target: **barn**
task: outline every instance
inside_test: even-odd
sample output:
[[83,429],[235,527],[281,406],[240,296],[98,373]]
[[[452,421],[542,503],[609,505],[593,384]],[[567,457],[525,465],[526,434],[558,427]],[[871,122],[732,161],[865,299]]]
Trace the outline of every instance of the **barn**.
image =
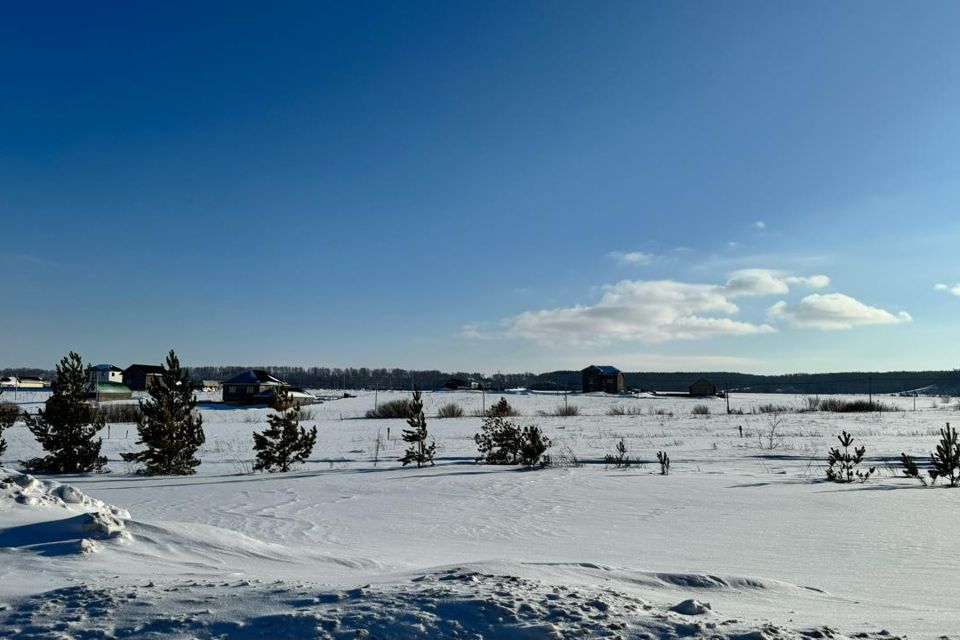
[[139,364],[132,364],[123,371],[123,383],[129,388],[134,391],[143,391],[147,390],[152,381],[161,377],[165,371],[163,367],[159,365]]
[[689,395],[695,397],[699,397],[716,396],[717,392],[717,387],[704,378],[700,378],[689,386]]
[[591,365],[581,371],[582,377],[582,389],[583,393],[604,392],[614,394],[623,392],[625,387],[623,373],[615,367],[608,365]]

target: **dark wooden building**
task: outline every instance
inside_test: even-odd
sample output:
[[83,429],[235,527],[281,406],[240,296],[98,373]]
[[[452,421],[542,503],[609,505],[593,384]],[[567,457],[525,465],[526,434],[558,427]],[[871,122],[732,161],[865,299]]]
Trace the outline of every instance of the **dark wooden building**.
[[290,387],[287,383],[271,375],[263,370],[250,370],[234,376],[222,382],[223,396],[223,402],[242,405],[261,404],[271,404],[276,391],[282,387]]
[[625,387],[623,373],[615,367],[607,365],[592,365],[582,370],[582,390],[584,393],[603,392],[614,394],[623,392]]
[[717,392],[716,386],[703,378],[700,378],[689,386],[689,395],[695,397],[699,397],[716,396]]
[[164,369],[161,365],[137,364],[132,364],[123,371],[123,383],[130,389],[134,391],[144,391],[148,389],[148,385],[154,380],[162,376]]

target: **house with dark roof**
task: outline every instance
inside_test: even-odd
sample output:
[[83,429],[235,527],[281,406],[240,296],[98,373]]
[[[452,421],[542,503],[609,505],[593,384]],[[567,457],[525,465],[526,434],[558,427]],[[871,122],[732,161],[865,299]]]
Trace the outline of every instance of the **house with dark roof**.
[[717,396],[717,390],[716,386],[708,381],[704,378],[700,378],[689,386],[689,395],[693,397],[698,397]]
[[604,392],[614,394],[623,392],[625,387],[623,373],[615,367],[608,365],[591,365],[581,371],[582,377],[582,389],[583,393]]
[[236,375],[222,382],[223,396],[223,403],[243,405],[260,404],[271,404],[278,389],[291,387],[286,383],[263,370],[252,369]]
[[123,383],[132,390],[137,391],[143,391],[147,390],[152,381],[162,376],[164,372],[164,367],[159,365],[139,364],[132,364],[123,371]]

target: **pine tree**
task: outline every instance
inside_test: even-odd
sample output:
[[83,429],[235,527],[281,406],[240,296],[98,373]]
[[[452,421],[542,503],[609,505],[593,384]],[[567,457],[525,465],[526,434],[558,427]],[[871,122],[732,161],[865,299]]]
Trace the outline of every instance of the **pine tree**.
[[403,466],[415,462],[419,468],[429,463],[432,467],[434,463],[435,442],[427,443],[428,434],[426,420],[423,410],[423,405],[420,391],[414,391],[412,399],[410,403],[412,415],[407,421],[410,428],[403,431],[401,439],[410,444],[403,457],[399,460]]
[[299,426],[300,418],[300,406],[293,402],[289,393],[285,388],[281,388],[276,395],[273,406],[275,413],[267,417],[270,427],[261,433],[253,433],[254,449],[257,453],[254,470],[265,470],[269,472],[288,472],[293,464],[306,460],[311,454],[316,443],[317,433],[316,426],[309,431]]
[[86,387],[87,373],[78,354],[72,351],[56,366],[56,378],[52,384],[52,395],[36,416],[25,415],[28,428],[48,455],[23,462],[24,467],[32,471],[52,474],[100,471],[106,463],[106,458],[100,455],[102,439],[94,437],[104,426],[104,421],[86,401]]
[[3,431],[13,425],[20,414],[20,408],[15,404],[0,400],[0,456],[5,453],[7,445],[6,441],[2,437]]
[[828,453],[828,468],[826,472],[828,480],[841,483],[851,483],[856,479],[863,483],[875,472],[876,468],[872,467],[864,473],[856,468],[863,462],[865,447],[856,447],[851,455],[850,448],[854,440],[852,436],[843,430],[838,438],[843,449],[831,448]]
[[552,446],[550,439],[543,435],[539,427],[531,425],[524,427],[521,434],[520,449],[520,463],[528,467],[532,467],[537,465],[546,466],[550,463],[549,457],[544,455],[548,449]]
[[141,403],[142,416],[138,421],[138,444],[145,445],[145,449],[138,452],[121,454],[125,461],[143,463],[142,472],[151,475],[192,475],[201,461],[195,455],[205,440],[201,416],[195,412],[196,400],[187,369],[182,369],[175,353],[172,349],[167,357],[164,372],[149,385],[150,399]]
[[903,451],[901,454],[901,463],[903,467],[903,472],[906,477],[914,478],[921,482],[922,485],[926,486],[927,484],[920,471],[914,459]]
[[623,438],[621,438],[616,446],[616,454],[607,454],[605,457],[605,464],[618,469],[627,468],[631,466],[631,461],[628,455],[627,449]]
[[941,439],[931,457],[932,469],[928,472],[935,483],[939,477],[946,479],[951,487],[957,486],[960,481],[960,442],[957,431],[947,423],[946,428],[940,430]]
[[505,465],[516,464],[520,454],[522,432],[520,426],[500,416],[489,415],[483,422],[480,432],[473,436],[478,448],[478,455],[476,459],[477,464]]

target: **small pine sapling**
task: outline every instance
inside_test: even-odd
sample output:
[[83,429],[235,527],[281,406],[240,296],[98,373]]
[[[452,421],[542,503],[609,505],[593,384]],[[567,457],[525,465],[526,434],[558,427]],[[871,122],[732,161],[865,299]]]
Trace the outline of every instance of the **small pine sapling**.
[[411,463],[415,463],[419,469],[427,464],[433,466],[436,442],[427,443],[428,436],[426,419],[423,410],[423,404],[420,391],[414,391],[410,403],[412,415],[407,421],[410,428],[403,431],[402,439],[410,445],[403,456],[399,461],[405,466]]
[[489,408],[486,413],[488,417],[509,417],[518,415],[517,411],[513,408],[505,398],[501,397],[497,404],[494,405]]
[[47,452],[46,456],[25,461],[23,465],[29,470],[52,474],[100,471],[106,463],[106,458],[100,454],[102,442],[96,435],[105,425],[103,416],[96,413],[86,401],[87,389],[87,375],[80,356],[72,350],[56,367],[56,378],[52,384],[52,394],[36,416],[25,415],[26,425],[43,449]]
[[195,456],[205,441],[201,416],[195,410],[197,402],[187,369],[182,369],[175,353],[172,349],[168,354],[163,372],[148,387],[149,399],[141,403],[142,415],[138,421],[138,443],[146,447],[138,452],[120,454],[125,461],[144,465],[140,472],[151,475],[192,475],[201,461]]
[[616,452],[613,454],[607,454],[605,457],[605,463],[608,467],[612,467],[617,469],[621,469],[630,467],[631,461],[628,456],[628,452],[623,438],[621,438],[616,446]]
[[660,465],[661,471],[661,475],[668,475],[670,470],[670,459],[668,454],[664,451],[658,451],[657,456],[658,461]]
[[522,432],[519,426],[501,416],[488,416],[483,422],[480,432],[473,437],[478,448],[478,455],[475,461],[479,464],[506,465],[517,464],[520,453],[520,447]]
[[901,463],[903,467],[903,472],[906,477],[914,478],[918,480],[922,485],[926,486],[927,482],[921,474],[920,471],[913,458],[905,453],[901,453]]
[[946,479],[951,487],[956,487],[960,481],[960,443],[956,429],[952,428],[948,422],[946,427],[940,430],[941,439],[931,457],[932,470],[928,471],[934,483],[940,478]]
[[300,426],[301,407],[293,401],[288,390],[282,387],[277,393],[273,406],[275,413],[267,417],[270,426],[261,433],[253,433],[256,460],[253,469],[271,472],[288,472],[292,465],[302,462],[310,456],[316,443],[317,431],[315,426],[308,430]]
[[845,431],[837,438],[843,448],[842,452],[839,448],[831,448],[828,454],[828,468],[826,472],[828,480],[841,483],[852,483],[855,479],[864,482],[875,472],[876,468],[872,467],[865,473],[856,468],[862,463],[865,452],[865,447],[855,447],[852,454],[850,451],[854,438]]
[[525,426],[522,431],[521,436],[519,459],[520,463],[528,467],[533,467],[539,465],[546,466],[549,461],[548,457],[544,455],[548,449],[552,446],[550,439],[543,435],[539,427],[535,426]]

